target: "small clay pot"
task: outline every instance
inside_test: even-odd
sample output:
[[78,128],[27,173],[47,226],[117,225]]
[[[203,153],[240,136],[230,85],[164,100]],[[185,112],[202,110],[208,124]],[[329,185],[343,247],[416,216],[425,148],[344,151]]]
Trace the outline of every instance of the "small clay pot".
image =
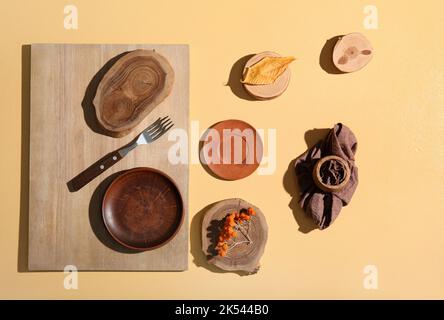
[[[312,175],[315,183],[317,187],[326,192],[337,192],[342,190],[346,186],[349,181],[351,175],[351,171],[349,166],[347,162],[342,158],[334,155],[329,155],[331,156],[326,156],[318,160],[313,169]],[[322,165],[330,161],[335,161],[339,162],[344,169],[345,175],[343,179],[339,184],[333,185],[327,184],[322,181],[321,173],[321,169]]]

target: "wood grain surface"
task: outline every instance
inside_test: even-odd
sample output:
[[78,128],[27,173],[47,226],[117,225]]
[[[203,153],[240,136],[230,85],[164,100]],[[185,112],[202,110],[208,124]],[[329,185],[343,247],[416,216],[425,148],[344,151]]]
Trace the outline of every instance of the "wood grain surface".
[[135,50],[126,54],[122,57],[110,68],[101,81],[98,87],[93,103],[95,107],[97,119],[104,129],[110,132],[110,135],[116,137],[122,137],[129,133],[138,124],[159,104],[169,95],[174,84],[174,71],[166,58],[154,50]]
[[354,72],[359,70],[366,66],[371,60],[373,56],[373,49],[368,39],[360,33],[355,32],[340,37],[334,47],[332,60],[337,69],[343,72]]
[[[208,263],[212,264],[223,270],[230,271],[240,271],[249,274],[256,273],[260,267],[260,260],[264,252],[268,236],[268,226],[264,215],[260,209],[246,201],[238,198],[233,198],[220,201],[211,206],[207,211],[202,221],[202,249],[208,260]],[[242,209],[247,209],[251,207],[257,214],[251,218],[250,225],[245,227],[251,243],[238,245],[228,252],[225,257],[218,256],[215,246],[226,215],[234,211],[238,212]],[[238,232],[239,241],[247,240],[242,232]]]
[[[188,164],[175,165],[168,163],[167,150],[174,142],[169,141],[166,135],[150,145],[138,147],[110,169],[77,192],[70,192],[66,184],[73,177],[106,154],[129,142],[142,130],[160,116],[170,115],[175,124],[175,128],[182,128],[188,131],[189,62],[187,45],[68,45],[39,44],[31,46],[30,174],[29,211],[29,251],[28,264],[29,270],[62,270],[67,265],[74,265],[80,270],[186,270],[188,257]],[[101,214],[101,203],[104,192],[111,181],[123,171],[136,167],[152,167],[164,172],[175,181],[184,200],[185,220],[179,232],[171,242],[156,250],[135,253],[117,244],[106,231]],[[125,137],[118,139],[104,135],[97,122],[92,103],[99,82],[109,68],[126,52],[137,49],[155,50],[167,58],[174,70],[176,79],[171,94]]]

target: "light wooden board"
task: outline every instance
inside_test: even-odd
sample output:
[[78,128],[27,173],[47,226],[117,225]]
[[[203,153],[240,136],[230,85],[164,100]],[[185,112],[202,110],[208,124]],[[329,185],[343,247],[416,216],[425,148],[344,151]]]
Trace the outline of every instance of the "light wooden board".
[[[106,154],[129,142],[149,124],[160,116],[169,115],[173,120],[176,128],[184,128],[188,133],[189,97],[189,53],[187,45],[86,45],[39,44],[31,46],[30,177],[29,207],[29,270],[63,270],[66,265],[74,265],[79,270],[186,270],[188,259],[188,164],[173,165],[168,160],[168,149],[174,142],[168,140],[166,135],[152,144],[139,147],[118,163],[82,189],[74,193],[69,192],[66,183],[77,174]],[[168,174],[177,184],[184,200],[185,220],[179,232],[171,242],[156,250],[139,253],[130,253],[115,245],[103,227],[100,209],[101,195],[111,174],[131,168],[148,166],[156,168]],[[88,86],[95,75],[109,60],[120,54],[138,48],[153,49],[167,58],[175,71],[175,83],[171,94],[128,135],[122,138],[113,138],[94,132],[87,124],[82,106]]]

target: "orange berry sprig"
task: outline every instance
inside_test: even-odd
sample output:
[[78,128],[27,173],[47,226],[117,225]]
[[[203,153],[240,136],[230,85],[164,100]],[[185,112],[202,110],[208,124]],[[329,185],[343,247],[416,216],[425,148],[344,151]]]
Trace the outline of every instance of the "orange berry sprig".
[[239,211],[241,212],[234,211],[229,214],[225,217],[223,227],[220,232],[216,246],[216,250],[219,256],[224,257],[227,253],[230,247],[228,243],[230,240],[234,240],[237,236],[236,227],[240,226],[245,222],[250,220],[252,216],[257,215],[253,208],[249,207],[247,210],[243,209]]

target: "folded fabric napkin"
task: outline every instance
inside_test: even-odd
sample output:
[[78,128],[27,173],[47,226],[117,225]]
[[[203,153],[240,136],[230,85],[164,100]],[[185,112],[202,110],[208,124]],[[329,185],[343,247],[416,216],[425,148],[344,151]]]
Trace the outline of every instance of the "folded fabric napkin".
[[[330,131],[325,139],[318,142],[318,143],[296,159],[295,167],[297,179],[300,187],[300,205],[308,215],[312,217],[320,229],[324,229],[332,224],[339,214],[343,206],[345,206],[350,202],[358,183],[358,169],[355,165],[355,161],[354,157],[357,147],[357,141],[355,136],[349,128],[339,122]],[[343,189],[333,192],[326,192],[317,187],[312,175],[314,166],[319,159],[331,155],[338,156],[346,161],[350,170],[350,179]],[[324,174],[327,184],[331,181],[335,182],[343,177],[343,169],[333,162],[325,170]]]

